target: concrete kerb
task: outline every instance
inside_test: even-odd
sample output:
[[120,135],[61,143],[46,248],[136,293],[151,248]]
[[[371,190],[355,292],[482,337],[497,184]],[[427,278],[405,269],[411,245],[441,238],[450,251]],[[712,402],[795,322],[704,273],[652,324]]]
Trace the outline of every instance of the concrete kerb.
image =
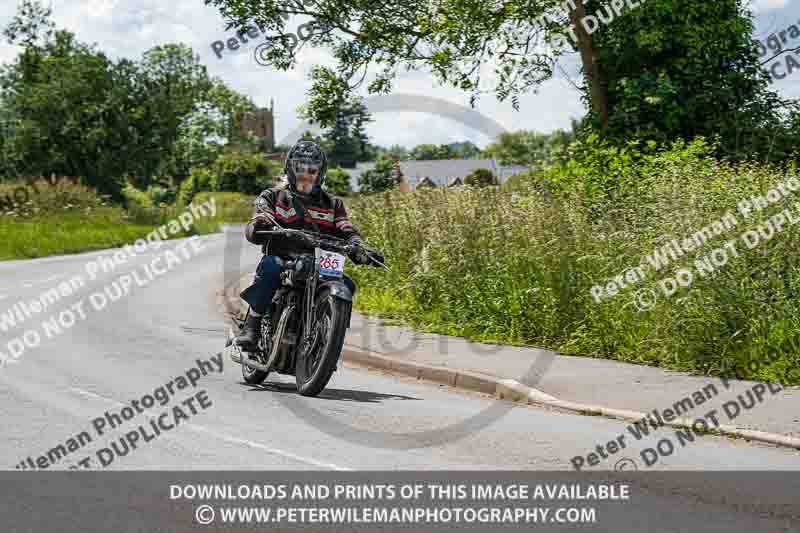
[[[647,415],[642,412],[619,409],[597,405],[583,404],[560,399],[511,379],[504,379],[477,372],[399,360],[346,344],[342,354],[345,361],[360,366],[450,386],[456,388],[492,395],[503,400],[530,405],[543,405],[586,416],[602,416],[608,418],[633,422],[645,419]],[[800,449],[800,438],[726,425],[721,425],[714,428],[714,433],[791,448]],[[241,280],[240,285],[223,289],[221,310],[230,316],[232,310],[238,309],[243,312],[243,305],[238,293],[251,283],[247,276]],[[669,422],[664,422],[664,426],[692,429],[694,421],[686,418],[679,418]]]

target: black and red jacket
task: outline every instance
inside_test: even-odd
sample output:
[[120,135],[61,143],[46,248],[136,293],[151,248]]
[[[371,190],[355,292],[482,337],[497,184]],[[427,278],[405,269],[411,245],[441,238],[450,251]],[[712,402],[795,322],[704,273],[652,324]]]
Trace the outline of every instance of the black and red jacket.
[[[343,202],[340,198],[321,190],[311,195],[301,195],[285,186],[264,190],[255,200],[256,215],[261,212],[271,214],[282,228],[309,230],[331,235],[354,242],[361,239],[360,234],[348,219],[347,213]],[[287,238],[273,238],[256,235],[255,232],[265,229],[252,221],[246,226],[245,235],[249,242],[263,246],[262,250],[264,254],[281,256],[301,251],[300,247]],[[302,219],[295,204],[305,213]]]

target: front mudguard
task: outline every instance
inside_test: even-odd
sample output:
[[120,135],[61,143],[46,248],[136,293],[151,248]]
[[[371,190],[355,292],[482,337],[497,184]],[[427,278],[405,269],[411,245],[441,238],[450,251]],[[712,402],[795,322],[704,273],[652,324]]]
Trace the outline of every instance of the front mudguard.
[[327,281],[320,284],[318,288],[318,292],[328,290],[333,297],[352,303],[353,299],[353,295],[344,282],[336,280],[334,281]]
[[[352,311],[353,294],[344,282],[336,280],[331,281],[327,281],[320,284],[317,290],[317,295],[327,291],[332,296],[340,300],[348,302]],[[351,315],[348,313],[347,327],[350,328],[350,323]]]

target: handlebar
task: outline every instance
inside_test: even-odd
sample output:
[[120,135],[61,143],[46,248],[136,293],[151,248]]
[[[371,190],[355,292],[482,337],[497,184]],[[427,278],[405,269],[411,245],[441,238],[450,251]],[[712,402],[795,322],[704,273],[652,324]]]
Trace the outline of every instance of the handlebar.
[[[324,235],[301,230],[283,228],[276,230],[269,230],[255,231],[256,235],[268,235],[273,236],[278,235],[289,236],[293,238],[298,237],[311,247],[317,247],[331,251],[342,253],[343,255],[350,256],[357,246],[343,239],[330,235]],[[373,262],[378,265],[390,270],[386,265],[372,258]],[[365,247],[369,253],[369,248]]]
[[352,245],[347,241],[334,236],[325,235],[299,230],[285,228],[278,230],[271,230],[257,231],[256,235],[280,235],[289,236],[303,240],[310,245],[316,247],[321,245],[332,246],[336,248],[352,251]]

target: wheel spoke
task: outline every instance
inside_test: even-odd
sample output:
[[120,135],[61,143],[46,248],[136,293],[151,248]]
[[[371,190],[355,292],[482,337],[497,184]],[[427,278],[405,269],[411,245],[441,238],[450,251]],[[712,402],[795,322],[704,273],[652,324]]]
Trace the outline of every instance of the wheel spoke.
[[311,378],[322,360],[327,343],[331,320],[330,315],[330,306],[328,302],[318,307],[315,318],[314,334],[310,343],[310,347],[306,354],[304,362],[307,376]]

